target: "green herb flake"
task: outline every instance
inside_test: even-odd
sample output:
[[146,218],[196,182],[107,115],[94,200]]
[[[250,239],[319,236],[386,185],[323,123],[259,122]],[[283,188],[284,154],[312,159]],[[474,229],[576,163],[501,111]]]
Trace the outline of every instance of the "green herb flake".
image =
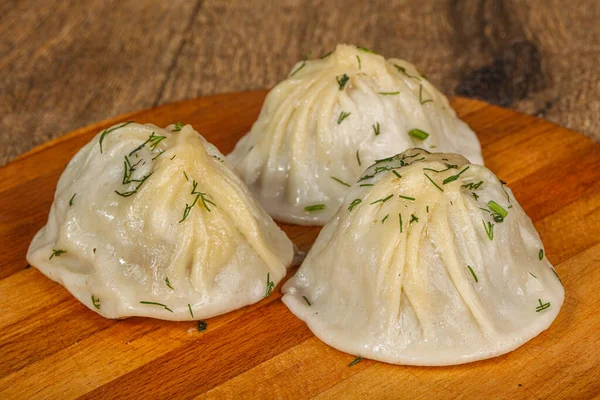
[[265,298],[269,297],[275,287],[275,283],[272,281],[270,281],[270,273],[271,272],[267,273],[267,282],[266,291],[264,297]]
[[186,172],[184,171],[182,171],[184,176],[187,182],[188,180],[189,182],[189,178]]
[[181,130],[184,126],[181,122],[177,122],[174,127],[173,131],[176,132],[181,131]]
[[483,183],[483,181],[479,181],[478,183],[471,183],[463,185],[461,186],[466,188],[469,190],[477,190]]
[[540,249],[538,255],[539,260],[543,260],[544,256],[544,250],[542,249]]
[[467,170],[469,169],[469,166],[468,166],[465,168],[457,174],[446,178],[445,180],[444,178],[443,185],[444,185],[451,182],[456,181],[460,176],[462,174]]
[[551,267],[551,269],[554,274],[557,278],[561,284],[562,285],[564,286],[561,279],[560,278],[557,273],[555,269]]
[[70,200],[69,201],[69,207],[72,207],[73,206],[73,202],[75,197],[77,193],[74,193]]
[[207,323],[203,321],[198,321],[197,328],[198,332],[202,332],[206,330],[207,328]]
[[428,174],[427,176],[427,173],[424,173],[424,174],[427,178],[436,188],[442,192],[444,192],[444,189],[443,189],[430,178]]
[[392,170],[392,172],[397,178],[401,178],[402,177],[396,170]]
[[418,140],[424,140],[428,138],[429,136],[430,135],[426,132],[422,130],[418,129],[413,129],[408,132],[409,136],[410,136]]
[[64,254],[68,252],[66,250],[56,249],[52,249],[52,253],[48,260],[50,260],[54,257],[59,257],[63,254]]
[[493,213],[492,214],[492,218],[493,216],[495,222],[501,223],[508,214],[508,211],[494,201],[488,201],[488,206]]
[[193,310],[192,309],[191,304],[188,303],[188,309],[192,319],[193,318],[194,318]]
[[417,200],[413,197],[411,197],[400,195],[399,195],[399,199],[400,198],[412,201]]
[[468,265],[467,267],[474,279],[476,283],[478,283],[478,279],[476,275],[471,266]]
[[394,65],[399,72],[403,74],[409,78],[411,78],[419,80],[421,79],[418,76],[414,76],[407,73],[405,68],[400,66],[396,64],[394,64]]
[[471,192],[472,195],[475,199],[477,201],[479,197],[475,192]]
[[100,148],[100,152],[103,153],[103,142],[106,135],[113,132],[114,131],[124,127],[129,124],[135,122],[133,121],[128,121],[116,127],[108,129],[105,129],[101,134],[99,141]]
[[550,302],[544,303],[543,304],[541,299],[538,299],[539,304],[540,305],[536,307],[536,312],[539,312],[544,310],[550,307],[551,305],[551,303]]
[[361,60],[359,56],[357,55],[356,54],[356,58],[358,62],[358,68],[361,69]]
[[154,305],[159,306],[172,313],[174,313],[174,311],[172,310],[164,304],[155,302],[145,301],[140,301],[140,304],[150,305]]
[[351,185],[343,181],[338,178],[332,176],[331,179],[332,179],[343,185],[348,186],[346,187],[351,187]]
[[429,206],[426,206],[426,212],[428,215],[429,211]]
[[347,74],[344,73],[343,75],[339,76],[336,77],[336,80],[339,86],[339,90],[342,91],[349,80],[350,79]]
[[401,214],[400,213],[398,214],[399,220],[399,228],[401,234],[403,230],[403,223]]
[[494,229],[494,224],[490,223],[492,222],[487,222],[487,226],[485,222],[485,221],[482,220],[484,228],[489,239],[489,240],[493,240],[494,236],[493,227]]
[[362,361],[363,358],[360,356],[359,355],[356,359],[351,362],[348,366],[349,367],[353,366],[361,361]]
[[375,135],[376,136],[378,136],[380,133],[380,123],[378,122],[374,125],[372,125]]
[[196,191],[198,184],[195,180],[192,180],[192,190],[190,194],[195,196],[194,200],[191,205],[186,203],[182,219],[178,222],[180,223],[187,219],[190,213],[193,208],[198,202],[198,200],[201,200],[202,204],[207,211],[210,212],[212,211],[208,204],[210,204],[216,207],[217,205],[212,201],[207,198],[208,193],[200,192]]
[[350,204],[348,208],[349,211],[352,211],[354,207],[361,203],[362,201],[363,200],[356,198],[358,199],[354,199]]
[[172,290],[174,290],[174,289],[171,285],[169,281],[169,278],[167,277],[166,276],[165,281],[166,285]]
[[92,293],[91,298],[93,305],[96,309],[100,309],[101,308],[100,299],[101,298],[95,297]]
[[358,46],[357,49],[364,52],[373,54],[377,54],[377,53],[370,49],[364,47]]
[[530,275],[537,279],[537,276],[530,272],[529,273]]
[[373,184],[361,184],[358,186],[363,187],[371,187],[375,185]]
[[385,223],[385,222],[389,216],[389,214],[387,214],[382,220],[381,222],[382,224]]
[[419,100],[421,105],[425,104],[429,102],[433,102],[433,100],[431,99],[423,100],[422,96],[422,92],[423,86],[422,83],[419,88]]
[[411,218],[409,222],[409,225],[413,223],[414,222],[418,223],[419,222],[419,218],[413,214],[411,214]]
[[334,51],[329,51],[329,52],[320,57],[320,59],[324,59],[330,56],[333,52]]
[[307,212],[311,212],[324,210],[326,207],[326,205],[324,204],[314,204],[316,205],[312,205],[304,207],[304,211]]
[[174,156],[169,159],[171,160],[175,159],[176,155],[177,154],[173,155]]
[[362,165],[359,153],[359,150],[356,151],[356,156],[358,163],[359,167],[360,166]]
[[393,194],[391,194],[386,197],[382,199],[379,199],[369,204],[373,205],[372,204],[380,203],[378,202],[384,203],[393,197]]
[[306,296],[302,296],[303,300],[304,299],[308,306],[309,306],[313,305],[311,303]]
[[351,115],[351,112],[346,112],[342,111],[338,119],[337,124],[340,125],[345,119]]
[[[309,53],[308,53],[300,66],[290,74],[290,77],[292,77],[306,66],[306,62],[310,56],[311,52],[309,50]],[[328,55],[332,53],[330,53],[325,56],[327,56]],[[322,58],[326,57],[324,56]]]
[[380,96],[381,95],[391,96],[400,94],[400,91],[395,91],[393,92],[379,92]]

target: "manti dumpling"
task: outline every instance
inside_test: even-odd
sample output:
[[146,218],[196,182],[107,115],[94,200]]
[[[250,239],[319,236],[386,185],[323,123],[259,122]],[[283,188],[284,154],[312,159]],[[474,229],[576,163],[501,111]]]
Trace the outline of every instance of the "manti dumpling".
[[293,256],[292,244],[284,233],[252,198],[248,189],[227,164],[222,154],[189,126],[175,125],[164,129],[148,124],[124,123],[101,132],[75,155],[60,178],[47,223],[34,237],[27,255],[28,262],[46,275],[64,286],[79,300],[92,310],[108,318],[143,316],[172,320],[189,320],[212,317],[258,301],[267,295],[284,276]]
[[278,220],[291,223],[324,225],[338,209],[349,186],[354,183],[364,169],[378,159],[391,156],[413,147],[419,147],[433,151],[460,153],[474,163],[483,164],[479,142],[473,131],[459,119],[447,100],[412,64],[400,59],[387,59],[367,49],[348,45],[339,45],[332,53],[316,60],[305,60],[295,65],[288,78],[279,84],[268,94],[259,117],[247,135],[241,139],[228,157],[252,192],[271,216]]
[[328,344],[345,352],[390,363],[414,365],[451,365],[493,357],[513,350],[548,328],[559,312],[564,298],[564,290],[556,272],[546,258],[539,235],[510,190],[487,168],[469,163],[464,157],[454,154],[431,154],[421,149],[411,149],[393,157],[378,161],[366,170],[359,182],[350,188],[342,206],[330,222],[325,225],[300,269],[283,287],[283,301],[293,313],[306,322],[315,335]]

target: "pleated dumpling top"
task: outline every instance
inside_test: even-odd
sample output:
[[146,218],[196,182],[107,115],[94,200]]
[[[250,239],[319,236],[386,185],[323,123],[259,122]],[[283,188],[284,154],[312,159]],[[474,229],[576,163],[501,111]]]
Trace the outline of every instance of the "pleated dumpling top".
[[412,64],[400,59],[387,59],[369,50],[348,45],[339,45],[332,53],[319,59],[303,61],[295,65],[288,78],[280,83],[268,94],[259,117],[247,135],[241,139],[228,157],[250,189],[273,218],[290,223],[323,225],[337,211],[348,188],[359,176],[366,166],[370,165],[376,160],[396,154],[413,147],[419,147],[432,151],[460,153],[474,163],[483,164],[479,142],[473,131],[459,119],[447,100]]
[[300,269],[283,287],[283,301],[295,315],[304,320],[320,339],[337,349],[360,356],[391,363],[417,365],[449,365],[484,359],[512,351],[548,328],[559,312],[564,298],[564,290],[556,272],[545,256],[541,240],[532,223],[508,188],[487,168],[469,163],[464,157],[454,154],[431,154],[421,149],[412,149],[373,164],[349,190],[341,207],[329,223],[325,225]]
[[47,224],[36,234],[26,255],[29,262],[50,278],[61,284],[90,309],[108,318],[140,316],[174,320],[190,320],[214,316],[258,301],[264,297],[285,274],[293,256],[292,243],[254,199],[248,189],[229,166],[220,152],[189,126],[177,125],[164,129],[155,126],[125,123],[101,132],[74,156],[59,180]]

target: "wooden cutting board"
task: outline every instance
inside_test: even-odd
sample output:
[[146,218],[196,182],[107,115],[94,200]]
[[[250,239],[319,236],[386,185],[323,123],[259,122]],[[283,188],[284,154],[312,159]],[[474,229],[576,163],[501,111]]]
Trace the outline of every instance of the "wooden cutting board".
[[[600,164],[600,145],[584,136],[536,118],[464,98],[453,98],[453,106],[478,134],[487,166],[509,185],[542,236],[548,258],[555,266],[565,285],[566,299],[558,318],[548,330],[510,354],[470,364],[437,368],[394,366],[365,359],[349,367],[355,356],[339,352],[321,342],[281,303],[279,290],[260,303],[208,320],[208,330],[198,333],[195,323],[133,318],[119,321],[104,319],[75,300],[68,292],[33,268],[26,268],[25,252],[35,232],[45,224],[58,178],[71,157],[100,130],[121,121],[130,120],[162,126],[178,121],[189,123],[226,154],[256,119],[266,91],[222,95],[184,101],[130,114],[75,131],[23,155],[0,170],[0,235],[2,246],[0,260],[0,398],[145,398],[353,398],[357,397],[426,399],[445,398],[580,398],[585,399],[600,395]],[[281,225],[300,250],[308,250],[320,229]]]

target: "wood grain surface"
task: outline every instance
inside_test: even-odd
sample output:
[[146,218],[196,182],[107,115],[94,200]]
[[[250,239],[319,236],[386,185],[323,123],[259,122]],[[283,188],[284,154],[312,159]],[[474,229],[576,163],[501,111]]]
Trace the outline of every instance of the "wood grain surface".
[[600,0],[279,0],[169,0],[0,0],[0,139],[0,165],[34,147],[74,129],[120,114],[179,100],[219,93],[268,88],[286,77],[294,63],[311,51],[313,57],[326,53],[342,42],[365,46],[387,56],[404,58],[415,63],[443,93],[477,98],[544,118],[600,140],[600,70],[597,65],[600,52]]
[[[208,320],[208,330],[199,333],[195,323],[162,321],[144,318],[108,320],[84,307],[63,288],[32,268],[26,268],[25,253],[34,233],[45,224],[58,178],[69,160],[96,132],[120,121],[131,120],[163,126],[176,121],[190,123],[226,154],[257,118],[265,91],[208,97],[171,104],[130,114],[83,128],[33,150],[0,169],[0,236],[3,246],[0,255],[0,399],[25,399],[210,398],[218,399],[263,398],[383,398],[434,399],[443,398],[588,399],[600,395],[600,292],[597,287],[600,277],[600,146],[582,135],[532,117],[473,100],[455,98],[451,101],[460,116],[472,126],[482,143],[486,165],[507,182],[542,236],[548,258],[555,266],[566,288],[565,304],[550,329],[508,355],[465,365],[435,368],[394,366],[365,359],[349,367],[355,356],[340,352],[319,341],[303,322],[290,313],[280,300],[280,286],[271,296],[254,305]],[[281,225],[300,250],[308,251],[320,228]]]

